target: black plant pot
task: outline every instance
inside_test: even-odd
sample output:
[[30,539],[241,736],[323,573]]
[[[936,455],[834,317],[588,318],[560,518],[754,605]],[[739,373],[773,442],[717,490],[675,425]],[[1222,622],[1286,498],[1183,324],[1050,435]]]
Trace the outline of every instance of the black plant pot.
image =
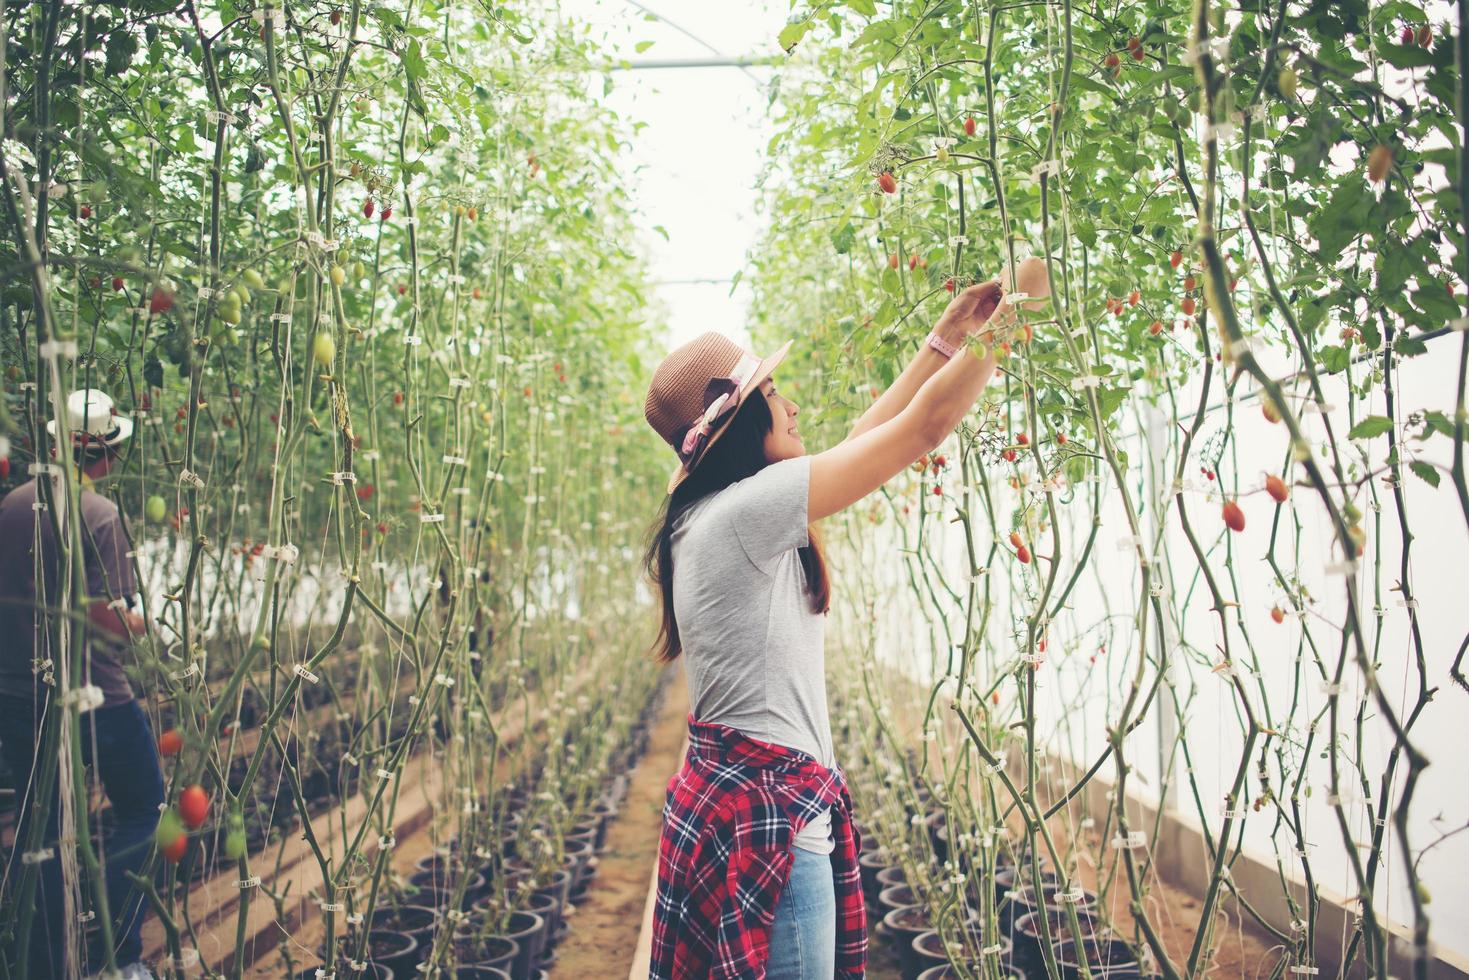
[[[1028,913],[1013,920],[1014,959],[1017,966],[1028,972],[1045,973],[1041,941],[1041,912]],[[1064,908],[1048,908],[1045,916],[1051,943],[1055,943],[1071,938],[1068,917]],[[1106,935],[1107,927],[1098,914],[1093,910],[1078,908],[1076,912],[1078,923],[1084,936],[1088,938]]]
[[[386,929],[374,929],[368,937],[366,961],[389,969],[394,977],[411,977],[422,956],[423,948],[417,938],[408,934]],[[348,937],[346,950],[356,952],[356,937]]]
[[877,880],[877,873],[888,866],[885,859],[879,856],[878,852],[874,850],[862,852],[859,856],[859,868],[864,892],[869,902],[875,901],[881,887]]
[[455,980],[511,980],[510,974],[500,968],[485,966],[461,966],[455,969]]
[[[961,975],[957,969],[950,963],[930,968],[919,975],[918,980],[957,980]],[[1013,968],[1001,973],[1004,980],[1027,980],[1027,974]],[[967,963],[966,967],[969,976],[981,975],[982,966],[978,963]]]
[[495,967],[509,974],[519,951],[519,946],[514,940],[504,937],[492,936],[490,937],[457,937],[454,941],[454,951],[457,962],[462,966],[476,966]]
[[[1000,921],[1008,932],[1018,920],[1026,914],[1040,910],[1043,901],[1046,909],[1065,912],[1066,904],[1059,897],[1060,893],[1059,886],[1054,882],[1047,882],[1038,889],[1032,885],[1012,889],[998,906]],[[1074,903],[1078,909],[1095,909],[1096,897],[1094,893],[1083,891],[1081,898]]]
[[[914,969],[914,980],[927,974],[935,967],[947,965],[953,962],[944,947],[940,934],[936,930],[923,933],[912,940],[912,961]],[[993,943],[987,942],[979,922],[970,923],[967,945],[972,955],[983,956],[980,951],[988,946],[997,945],[1001,947],[995,954],[1002,969],[1013,969],[1012,946],[1008,937],[1001,936]]]
[[885,917],[887,913],[898,909],[915,907],[920,904],[917,896],[909,886],[905,884],[891,886],[882,890],[878,896],[877,905],[881,915]]
[[914,939],[933,928],[927,910],[920,906],[910,906],[894,909],[885,914],[882,921],[900,961],[904,980],[915,980],[918,972],[912,946]]
[[[389,968],[376,963],[368,962],[362,971],[355,970],[345,963],[339,965],[335,971],[335,976],[340,980],[395,980],[396,974]],[[313,966],[305,969],[296,974],[297,980],[316,980],[319,967]]]
[[[547,938],[545,918],[533,912],[518,910],[511,913],[509,921],[503,931],[495,934],[495,938],[511,939],[517,945],[517,951],[509,965],[502,967],[516,980],[528,980],[533,974],[545,948]],[[478,931],[477,927],[467,922],[460,925],[459,939],[472,938]]]
[[402,933],[411,937],[417,942],[420,950],[429,948],[439,917],[437,912],[434,908],[418,905],[405,904],[397,906],[386,905],[377,907],[371,918],[371,927],[375,931],[380,929]]

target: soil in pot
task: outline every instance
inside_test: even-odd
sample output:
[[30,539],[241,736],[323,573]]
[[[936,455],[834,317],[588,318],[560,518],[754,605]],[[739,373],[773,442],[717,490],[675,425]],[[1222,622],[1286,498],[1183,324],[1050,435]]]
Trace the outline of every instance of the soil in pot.
[[881,889],[897,885],[907,884],[905,870],[900,866],[888,866],[878,871],[876,877]]
[[[1156,975],[1151,972],[1143,972],[1129,945],[1121,940],[1102,937],[1092,937],[1085,940],[1083,948],[1091,977],[1095,980],[1135,980]],[[1055,944],[1056,961],[1063,977],[1068,979],[1081,977],[1076,945],[1071,941],[1066,940]]]
[[877,902],[879,909],[884,916],[890,911],[898,909],[917,906],[919,901],[916,895],[908,885],[895,885],[884,889],[879,893]]
[[[421,957],[421,945],[416,937],[401,932],[374,928],[368,939],[366,960],[387,968],[397,977],[411,976]],[[357,936],[350,936],[347,940],[346,950],[353,953],[357,947]]]

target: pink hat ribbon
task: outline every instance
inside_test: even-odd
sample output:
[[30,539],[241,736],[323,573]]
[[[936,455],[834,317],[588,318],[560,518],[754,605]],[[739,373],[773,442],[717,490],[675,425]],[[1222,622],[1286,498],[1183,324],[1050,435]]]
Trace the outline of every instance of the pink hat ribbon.
[[715,422],[734,412],[742,402],[741,389],[743,383],[759,366],[759,359],[746,354],[729,377],[710,379],[704,392],[705,412],[691,424],[682,441],[678,456],[686,464],[700,453],[710,436]]

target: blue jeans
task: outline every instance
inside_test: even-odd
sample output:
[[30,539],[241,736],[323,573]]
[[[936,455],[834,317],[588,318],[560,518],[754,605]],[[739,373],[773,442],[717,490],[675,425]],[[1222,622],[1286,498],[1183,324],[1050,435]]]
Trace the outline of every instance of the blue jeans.
[[[111,824],[105,840],[107,897],[112,919],[116,963],[120,967],[139,960],[142,952],[141,929],[146,910],[142,897],[125,872],[143,873],[152,856],[152,839],[165,793],[153,733],[137,700],[125,704],[98,708],[81,715],[81,740],[84,763],[95,766],[113,810]],[[59,861],[54,856],[42,863],[36,894],[28,977],[63,975],[63,902]],[[0,698],[0,749],[17,785],[17,797],[24,795],[33,764],[38,728],[31,701]],[[56,848],[59,818],[56,796],[53,790],[42,846]],[[20,879],[19,846],[12,852],[9,881],[14,888]],[[30,807],[25,807],[15,839],[23,841],[28,829]]]
[[836,906],[831,857],[798,848],[792,848],[794,859],[790,878],[778,901],[770,936],[770,954],[767,966],[766,980],[831,980],[835,970]]

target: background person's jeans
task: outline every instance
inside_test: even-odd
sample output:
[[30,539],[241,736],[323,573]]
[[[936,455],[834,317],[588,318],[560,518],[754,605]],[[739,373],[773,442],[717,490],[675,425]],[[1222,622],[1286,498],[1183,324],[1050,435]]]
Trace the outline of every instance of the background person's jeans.
[[[151,857],[153,834],[165,794],[153,733],[138,701],[120,705],[95,709],[81,716],[82,755],[86,763],[95,767],[112,807],[112,820],[105,840],[107,897],[113,920],[116,963],[120,967],[141,959],[141,927],[146,911],[142,895],[126,876],[126,871],[141,872]],[[31,978],[63,975],[63,904],[59,861],[55,856],[41,864],[29,961]],[[17,784],[18,800],[24,793],[32,768],[38,731],[31,701],[0,699],[0,747]],[[43,846],[55,848],[59,816],[54,791]],[[12,853],[9,880],[13,889],[19,882],[19,847]],[[25,807],[16,840],[24,840],[30,808]]]
[[835,967],[836,913],[833,873],[830,857],[793,847],[794,860],[789,882],[779,898],[770,934],[770,954],[767,966],[766,980],[832,980]]

